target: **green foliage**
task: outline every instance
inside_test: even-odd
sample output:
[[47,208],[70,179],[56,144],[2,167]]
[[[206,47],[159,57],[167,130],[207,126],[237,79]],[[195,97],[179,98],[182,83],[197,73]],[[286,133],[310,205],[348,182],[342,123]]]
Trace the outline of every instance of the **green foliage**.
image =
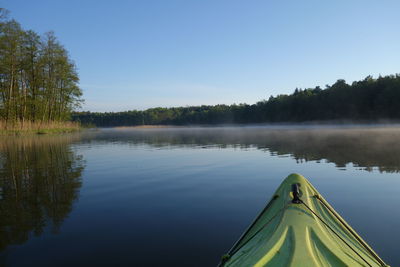
[[302,89],[296,88],[292,95],[278,95],[252,105],[243,104],[168,108],[154,108],[143,111],[110,112],[106,113],[78,112],[73,114],[73,120],[79,121],[84,124],[93,124],[99,126],[123,126],[146,125],[180,125],[203,124],[250,123],[291,122],[297,122],[323,120],[367,120],[390,119],[400,119],[400,110],[398,106],[400,99],[400,74],[376,78],[369,76],[360,81],[354,82],[350,85],[343,80],[339,80],[332,85],[322,89],[318,86],[314,88]]
[[16,20],[8,20],[7,13],[4,9],[0,9],[0,120],[5,121],[10,125],[14,124],[20,121],[32,121],[37,122],[62,121],[70,118],[70,112],[81,103],[81,90],[78,86],[79,80],[74,63],[70,59],[66,50],[57,40],[53,32],[48,32],[42,37],[30,30],[24,31]]

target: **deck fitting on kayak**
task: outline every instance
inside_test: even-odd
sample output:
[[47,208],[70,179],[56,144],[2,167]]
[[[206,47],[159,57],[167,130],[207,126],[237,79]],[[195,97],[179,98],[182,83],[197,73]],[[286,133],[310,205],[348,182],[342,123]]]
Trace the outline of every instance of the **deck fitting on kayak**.
[[300,198],[299,199],[300,191],[299,186],[301,186],[297,183],[293,183],[295,184],[292,184],[292,190],[293,198],[292,203],[297,204],[301,204],[302,202]]

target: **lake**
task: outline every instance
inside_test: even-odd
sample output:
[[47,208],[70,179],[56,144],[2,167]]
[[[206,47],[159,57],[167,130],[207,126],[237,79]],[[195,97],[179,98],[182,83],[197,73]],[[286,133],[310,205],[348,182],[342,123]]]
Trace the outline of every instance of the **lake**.
[[400,254],[398,248],[400,217],[400,126],[280,126],[226,127],[122,128],[96,130],[55,136],[1,137],[0,146],[0,266],[77,266],[100,265],[137,266],[215,266],[265,205],[284,178],[295,172],[304,175],[342,216],[390,266],[400,266]]

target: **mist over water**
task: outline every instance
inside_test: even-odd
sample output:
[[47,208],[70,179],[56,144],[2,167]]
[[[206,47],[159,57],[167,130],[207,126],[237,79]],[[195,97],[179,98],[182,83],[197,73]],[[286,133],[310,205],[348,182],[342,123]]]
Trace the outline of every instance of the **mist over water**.
[[155,147],[163,148],[174,147],[208,148],[215,147],[256,148],[275,156],[289,156],[298,162],[317,161],[326,160],[324,161],[335,163],[336,167],[343,169],[350,164],[365,170],[371,171],[375,168],[382,172],[400,172],[400,127],[365,126],[349,125],[341,126],[293,126],[287,125],[268,127],[257,126],[251,127],[202,127],[140,128],[135,128],[105,129],[97,133],[93,133],[97,140],[112,141],[133,144],[145,144]]
[[390,266],[400,266],[400,257],[397,252],[399,214],[397,204],[400,200],[397,188],[400,188],[400,128],[376,126],[281,126],[214,127],[113,128],[56,136],[12,137],[0,140],[0,264],[7,266],[35,265],[40,266],[84,266],[96,264],[131,266],[154,266],[161,265],[184,266],[214,266],[264,206],[283,179],[292,172],[302,173]]

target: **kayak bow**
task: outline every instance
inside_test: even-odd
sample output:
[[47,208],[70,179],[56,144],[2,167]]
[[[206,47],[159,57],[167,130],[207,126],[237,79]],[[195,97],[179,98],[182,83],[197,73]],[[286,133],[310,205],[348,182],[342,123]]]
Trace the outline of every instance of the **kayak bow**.
[[307,179],[298,174],[290,174],[282,183],[264,209],[226,255],[223,256],[219,266],[302,266],[387,266],[383,261],[372,249],[344,220],[326,201],[311,184]]

